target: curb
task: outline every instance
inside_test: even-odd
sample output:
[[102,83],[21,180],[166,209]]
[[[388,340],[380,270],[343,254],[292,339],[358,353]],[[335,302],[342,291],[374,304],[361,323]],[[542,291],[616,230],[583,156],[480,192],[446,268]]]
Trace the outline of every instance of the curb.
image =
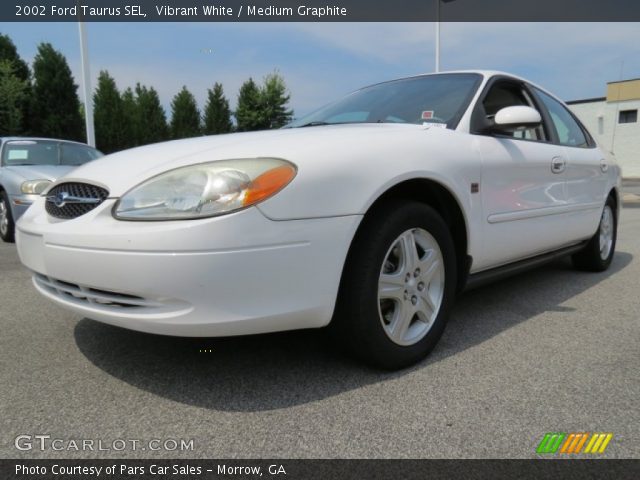
[[626,193],[628,194],[623,194],[622,198],[623,204],[627,204],[640,205],[640,195],[632,194]]

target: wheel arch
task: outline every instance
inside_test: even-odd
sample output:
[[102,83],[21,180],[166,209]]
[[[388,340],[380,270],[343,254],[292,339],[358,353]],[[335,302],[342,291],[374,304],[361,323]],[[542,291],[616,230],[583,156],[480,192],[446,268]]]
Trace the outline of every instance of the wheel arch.
[[611,197],[613,200],[615,204],[616,215],[616,219],[619,219],[621,209],[621,205],[622,205],[620,192],[618,188],[614,186],[609,192],[607,198]]
[[0,196],[2,193],[6,193],[7,199],[7,207],[10,211],[13,216],[15,216],[15,213],[13,209],[14,208],[12,204],[10,192],[1,184],[0,185]]
[[468,254],[469,234],[468,221],[459,200],[453,192],[439,181],[428,178],[413,178],[403,180],[389,187],[384,191],[369,205],[349,247],[349,253],[358,236],[367,217],[374,215],[381,205],[391,200],[403,199],[422,202],[435,209],[447,225],[451,234],[455,248],[457,260],[457,291],[464,289],[471,265],[471,258]]

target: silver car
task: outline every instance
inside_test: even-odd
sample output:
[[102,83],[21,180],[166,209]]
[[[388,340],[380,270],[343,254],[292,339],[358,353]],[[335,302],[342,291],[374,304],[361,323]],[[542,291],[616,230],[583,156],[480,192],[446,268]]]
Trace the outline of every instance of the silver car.
[[44,192],[49,185],[58,178],[65,175],[76,167],[103,156],[101,152],[85,144],[62,140],[39,138],[13,137],[0,138],[0,238],[6,242],[13,242],[15,222],[27,209],[40,194]]

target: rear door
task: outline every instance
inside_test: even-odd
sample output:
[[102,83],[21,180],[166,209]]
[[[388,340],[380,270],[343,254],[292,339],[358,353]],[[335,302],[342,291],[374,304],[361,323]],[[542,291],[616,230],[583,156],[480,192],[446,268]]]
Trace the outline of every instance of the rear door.
[[567,160],[566,175],[567,211],[565,229],[571,232],[576,239],[582,239],[591,237],[597,229],[607,193],[607,173],[608,166],[601,152],[587,131],[567,108],[560,102],[548,94],[534,87],[534,92],[548,112],[555,130],[558,143],[563,146]]

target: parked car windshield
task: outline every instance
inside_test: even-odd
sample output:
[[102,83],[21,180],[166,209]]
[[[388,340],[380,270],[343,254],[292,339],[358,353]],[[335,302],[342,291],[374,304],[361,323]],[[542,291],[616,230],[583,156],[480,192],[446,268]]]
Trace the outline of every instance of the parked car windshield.
[[449,128],[454,128],[466,109],[481,80],[481,76],[473,73],[454,73],[450,74],[426,75],[382,83],[361,89],[343,98],[289,124],[288,128],[347,123],[406,123],[415,124],[432,123],[445,124]]
[[101,152],[93,148],[86,145],[48,140],[13,140],[6,143],[3,149],[2,160],[2,165],[7,166],[34,165],[57,165],[78,166],[103,156]]

